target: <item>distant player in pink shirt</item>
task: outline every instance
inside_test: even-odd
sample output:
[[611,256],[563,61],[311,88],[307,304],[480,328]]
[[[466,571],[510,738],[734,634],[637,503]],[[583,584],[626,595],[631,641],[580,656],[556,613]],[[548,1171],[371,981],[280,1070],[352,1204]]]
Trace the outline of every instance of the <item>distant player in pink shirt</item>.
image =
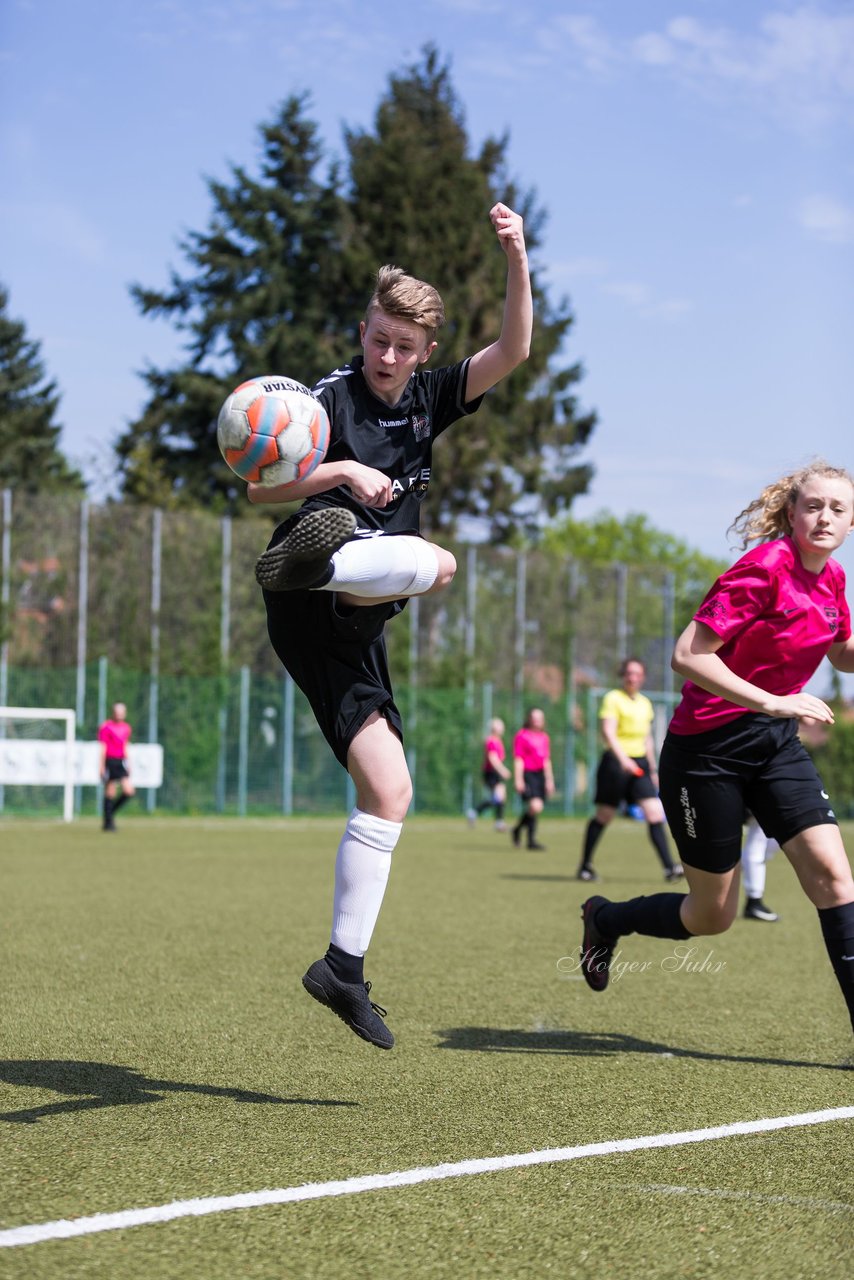
[[[132,731],[126,718],[127,714],[125,703],[117,702],[112,706],[112,718],[105,721],[98,730],[98,739],[101,753],[100,772],[104,780],[103,831],[115,831],[114,815],[136,792],[130,777],[127,747]],[[116,799],[117,786],[121,789],[121,795]]]
[[550,751],[550,738],[545,729],[545,715],[541,709],[533,708],[527,714],[523,727],[516,734],[513,742],[514,786],[524,803],[523,813],[511,833],[514,846],[519,846],[523,829],[527,834],[527,848],[534,850],[545,849],[536,839],[536,829],[539,816],[543,809],[545,800],[554,795],[554,783]]
[[488,795],[477,807],[469,810],[467,815],[470,826],[474,826],[478,816],[490,809],[494,810],[495,829],[502,832],[506,830],[504,815],[506,800],[506,783],[512,775],[504,763],[506,753],[504,743],[505,724],[500,718],[493,718],[489,723],[489,728],[483,746],[482,779]]
[[660,792],[670,828],[679,849],[689,886],[688,895],[661,894],[615,903],[597,895],[583,903],[582,971],[589,985],[598,992],[607,986],[609,966],[619,937],[633,933],[678,940],[724,932],[737,916],[742,825],[748,809],[766,834],[781,845],[818,915],[827,951],[854,1025],[854,882],[831,801],[797,733],[799,717],[833,724],[832,708],[803,689],[826,655],[839,671],[854,672],[854,651],[843,569],[831,557],[854,526],[854,477],[820,460],[767,486],[733,523],[744,544],[759,542],[717,580],[675,645],[672,666],[687,679],[660,756]]

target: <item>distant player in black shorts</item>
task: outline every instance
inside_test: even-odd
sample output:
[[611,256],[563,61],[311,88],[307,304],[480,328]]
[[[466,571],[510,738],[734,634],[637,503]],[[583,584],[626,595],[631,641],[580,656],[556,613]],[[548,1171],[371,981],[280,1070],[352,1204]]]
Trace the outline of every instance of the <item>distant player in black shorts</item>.
[[679,940],[726,931],[738,912],[742,825],[748,809],[766,834],[780,843],[818,915],[827,951],[854,1025],[854,882],[830,799],[797,733],[799,717],[833,724],[833,711],[823,700],[802,691],[825,655],[839,671],[854,672],[854,649],[842,567],[830,557],[854,527],[854,480],[848,472],[818,461],[769,485],[738,517],[733,526],[747,544],[759,542],[717,580],[676,644],[672,667],[687,679],[660,756],[660,791],[670,828],[679,849],[689,885],[688,895],[660,894],[618,903],[596,896],[583,903],[582,971],[589,985],[597,991],[607,987],[609,966],[619,937],[633,933]]
[[646,674],[644,664],[636,657],[628,657],[620,665],[621,688],[608,691],[603,698],[599,712],[600,729],[606,745],[597,770],[595,799],[596,809],[586,828],[577,880],[594,881],[599,878],[592,865],[593,854],[604,831],[611,822],[622,804],[638,805],[643,813],[650,841],[664,870],[666,881],[682,879],[683,870],[671,857],[666,834],[665,815],[658,794],[658,775],[652,731],[655,711],[650,700],[641,691]]
[[329,414],[332,438],[324,461],[307,479],[274,489],[248,486],[253,502],[305,501],[298,512],[279,526],[255,570],[264,593],[271,642],[282,663],[309,700],[323,734],[356,786],[356,805],[349,816],[337,855],[330,945],[324,957],[312,964],[302,980],[307,992],[338,1015],[354,1032],[380,1048],[392,1048],[393,1037],[383,1020],[385,1012],[371,1002],[362,964],[381,906],[393,854],[413,792],[404,753],[402,721],[392,691],[384,635],[385,622],[404,608],[407,597],[436,593],[451,583],[457,566],[451,553],[419,537],[420,507],[430,488],[433,440],[456,420],[477,410],[483,394],[528,357],[532,326],[531,289],[521,217],[499,202],[489,214],[507,261],[507,289],[501,333],[494,343],[454,366],[430,371],[423,367],[436,347],[435,337],[444,320],[443,302],[433,287],[391,266],[382,267],[360,331],[364,354],[321,380],[313,390]]

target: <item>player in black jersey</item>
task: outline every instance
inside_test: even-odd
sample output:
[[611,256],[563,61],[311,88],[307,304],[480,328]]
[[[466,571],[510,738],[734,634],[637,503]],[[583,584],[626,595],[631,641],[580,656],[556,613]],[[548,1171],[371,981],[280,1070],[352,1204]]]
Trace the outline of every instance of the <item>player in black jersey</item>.
[[248,485],[251,502],[305,501],[297,513],[279,526],[255,570],[263,590],[271,642],[282,663],[309,700],[322,732],[355,784],[356,805],[349,817],[337,853],[331,940],[325,956],[310,966],[302,981],[307,991],[339,1016],[354,1032],[378,1047],[391,1049],[394,1040],[364,978],[363,961],[380,909],[394,851],[413,792],[404,752],[402,721],[392,693],[384,635],[385,622],[405,607],[407,597],[441,591],[452,581],[457,567],[452,553],[419,537],[420,506],[429,492],[433,440],[456,420],[477,410],[484,393],[529,356],[533,309],[522,218],[500,202],[489,215],[508,262],[507,288],[501,332],[495,342],[452,367],[426,370],[445,311],[435,288],[391,266],[382,267],[360,331],[363,354],[321,380],[313,390],[329,414],[332,438],[324,462],[306,479],[274,489]]

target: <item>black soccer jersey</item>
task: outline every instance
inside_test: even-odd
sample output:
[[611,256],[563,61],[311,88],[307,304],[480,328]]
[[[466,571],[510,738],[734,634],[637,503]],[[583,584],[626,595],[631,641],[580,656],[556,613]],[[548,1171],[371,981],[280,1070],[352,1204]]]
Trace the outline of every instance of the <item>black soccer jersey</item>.
[[330,506],[344,506],[353,511],[361,528],[399,534],[419,532],[421,503],[428,493],[431,471],[433,440],[456,420],[477,410],[483,397],[465,403],[464,398],[469,359],[449,367],[413,372],[399,403],[393,408],[373,395],[364,377],[362,356],[320,380],[311,390],[327,411],[332,429],[326,461],[352,459],[382,472],[392,480],[394,497],[385,508],[366,507],[343,485],[311,497],[303,505],[304,512]]

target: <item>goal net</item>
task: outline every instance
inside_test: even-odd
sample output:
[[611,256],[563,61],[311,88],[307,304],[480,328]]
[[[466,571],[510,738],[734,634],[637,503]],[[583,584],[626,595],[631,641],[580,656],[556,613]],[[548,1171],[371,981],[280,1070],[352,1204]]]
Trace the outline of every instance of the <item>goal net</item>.
[[32,788],[27,797],[26,807],[37,811],[54,812],[60,799],[64,822],[73,819],[76,763],[75,739],[76,713],[71,709],[7,707],[3,705],[0,709],[0,812],[11,802],[17,799],[17,788]]

